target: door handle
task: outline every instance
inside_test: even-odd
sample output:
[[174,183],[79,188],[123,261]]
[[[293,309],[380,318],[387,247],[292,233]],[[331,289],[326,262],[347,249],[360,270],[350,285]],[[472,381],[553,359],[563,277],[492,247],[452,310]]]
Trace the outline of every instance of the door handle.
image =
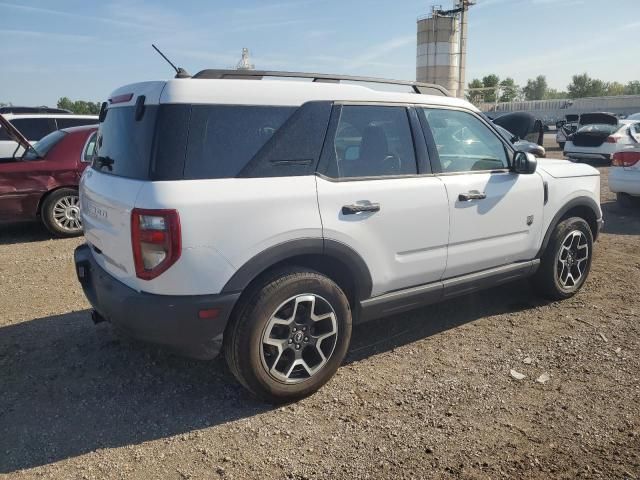
[[473,190],[465,193],[460,193],[458,198],[460,202],[461,201],[481,200],[486,198],[486,194],[484,192],[480,192],[476,190]]
[[359,204],[346,205],[342,207],[342,215],[350,215],[362,213],[367,212],[376,212],[380,211],[380,204],[374,203],[370,203],[366,204],[359,205]]

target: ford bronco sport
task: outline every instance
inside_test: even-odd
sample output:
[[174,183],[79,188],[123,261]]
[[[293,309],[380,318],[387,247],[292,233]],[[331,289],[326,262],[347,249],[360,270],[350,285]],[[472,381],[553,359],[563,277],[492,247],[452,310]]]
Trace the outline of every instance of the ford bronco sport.
[[[78,277],[94,310],[94,321],[107,320],[128,336],[171,347],[192,356],[208,359],[223,351],[231,370],[242,384],[259,397],[275,402],[291,401],[313,393],[333,376],[349,348],[352,325],[529,276],[538,291],[552,300],[570,297],[582,287],[589,273],[594,242],[602,222],[599,172],[590,166],[559,160],[538,160],[530,154],[517,151],[472,104],[449,96],[441,87],[419,83],[283,72],[205,70],[192,77],[127,85],[115,91],[101,112],[96,157],[81,179],[80,200],[86,243],[74,252]],[[378,91],[372,83],[404,84],[411,92]]]

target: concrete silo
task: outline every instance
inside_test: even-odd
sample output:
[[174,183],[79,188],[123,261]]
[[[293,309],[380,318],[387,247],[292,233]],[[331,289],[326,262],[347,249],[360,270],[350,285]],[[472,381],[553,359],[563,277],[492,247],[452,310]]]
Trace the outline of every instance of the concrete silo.
[[448,89],[453,95],[461,97],[464,95],[466,55],[466,47],[467,13],[468,7],[474,3],[472,0],[459,0],[453,10],[444,10],[440,7],[433,7],[430,16],[419,18],[417,22],[417,44],[416,77],[417,81],[438,84]]

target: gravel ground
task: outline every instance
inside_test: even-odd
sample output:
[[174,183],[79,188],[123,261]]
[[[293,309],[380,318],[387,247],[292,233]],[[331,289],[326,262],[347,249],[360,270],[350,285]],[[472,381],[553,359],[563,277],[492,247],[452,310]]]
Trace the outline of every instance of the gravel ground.
[[[197,363],[157,349],[116,339],[107,325],[93,326],[72,265],[72,250],[81,240],[52,240],[36,225],[3,226],[0,235],[0,478],[110,479],[131,478],[193,479],[244,478],[395,478],[640,478],[640,295],[640,211],[619,210],[606,186],[606,168],[602,168],[606,228],[596,247],[591,277],[580,294],[564,302],[548,303],[535,298],[525,281],[357,327],[349,357],[334,379],[317,394],[292,406],[277,408],[257,402],[236,384],[221,360]],[[512,369],[526,376],[519,381],[510,376]],[[550,378],[544,384],[536,381],[544,373]]]

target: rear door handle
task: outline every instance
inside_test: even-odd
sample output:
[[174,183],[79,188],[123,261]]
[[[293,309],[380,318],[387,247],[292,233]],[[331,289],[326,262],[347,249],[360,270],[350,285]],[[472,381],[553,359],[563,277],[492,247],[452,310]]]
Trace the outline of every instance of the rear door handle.
[[476,190],[474,190],[464,193],[460,193],[458,197],[459,201],[466,201],[477,200],[486,199],[486,195],[484,192],[480,192]]
[[376,212],[380,211],[380,204],[374,203],[370,203],[366,204],[359,205],[359,204],[346,205],[342,207],[342,215],[350,215],[362,213],[367,212]]

